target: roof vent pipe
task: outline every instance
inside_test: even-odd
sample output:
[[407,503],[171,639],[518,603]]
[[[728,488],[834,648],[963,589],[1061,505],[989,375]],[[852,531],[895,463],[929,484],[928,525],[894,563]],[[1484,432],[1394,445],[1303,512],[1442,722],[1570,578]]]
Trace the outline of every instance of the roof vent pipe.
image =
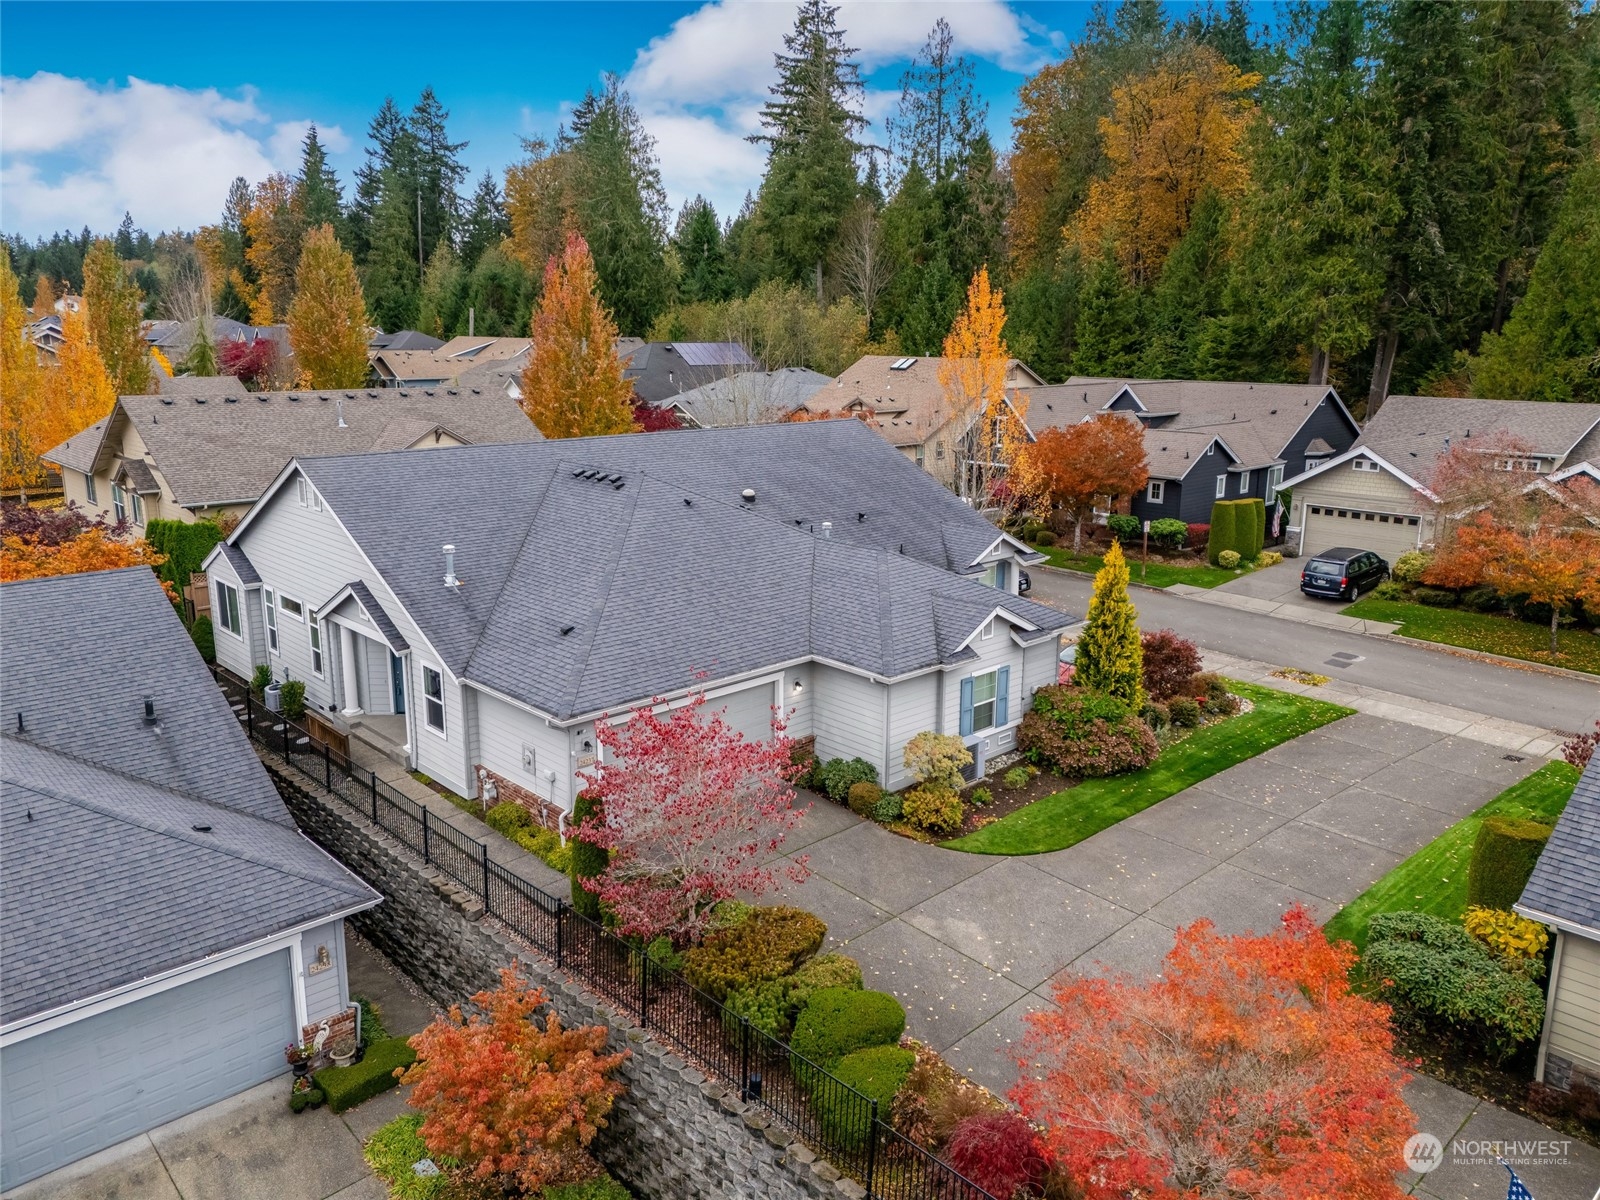
[[342,398],[336,399],[337,421],[337,427],[343,429],[348,427],[343,410],[343,402]]
[[823,521],[821,525],[821,536],[825,539],[831,539],[832,521]]
[[456,548],[453,544],[446,544],[442,547],[445,563],[445,573],[443,579],[444,584],[448,587],[455,588],[460,586],[460,582],[455,574],[454,559]]
[[749,503],[753,503],[756,498],[756,491],[751,488],[747,488],[742,491],[741,495],[744,502]]
[[156,728],[159,732],[159,720],[156,714],[153,698],[146,696],[143,701],[143,722],[146,726]]

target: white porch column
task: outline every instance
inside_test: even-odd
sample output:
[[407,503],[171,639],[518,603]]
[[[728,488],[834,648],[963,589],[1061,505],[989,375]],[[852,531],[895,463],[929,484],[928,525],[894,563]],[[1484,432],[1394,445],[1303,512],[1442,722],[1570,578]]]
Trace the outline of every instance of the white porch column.
[[361,713],[357,673],[356,648],[357,637],[348,626],[341,622],[337,624],[339,630],[340,642],[341,673],[344,696],[344,704],[342,714],[348,716]]

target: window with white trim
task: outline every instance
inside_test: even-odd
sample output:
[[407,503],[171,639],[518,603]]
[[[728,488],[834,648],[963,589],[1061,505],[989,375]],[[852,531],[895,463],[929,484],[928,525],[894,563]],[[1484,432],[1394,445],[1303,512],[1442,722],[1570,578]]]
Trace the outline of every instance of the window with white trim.
[[265,616],[266,636],[269,650],[274,653],[279,653],[279,639],[275,598],[273,590],[266,587],[263,591],[263,600]]
[[995,725],[996,701],[998,690],[998,671],[993,671],[973,677],[972,700],[972,728],[974,733],[989,729]]
[[1352,461],[1352,469],[1356,471],[1371,472],[1376,472],[1380,470],[1378,463],[1372,460],[1362,458],[1358,458]]
[[1268,478],[1265,485],[1265,504],[1272,504],[1276,497],[1284,476],[1284,467],[1280,465],[1268,468]]
[[139,526],[144,526],[144,509],[141,495],[136,490],[130,493],[132,505],[133,523]]
[[993,638],[995,631],[995,620],[992,616],[983,627],[981,637],[982,640],[989,640]]
[[1164,502],[1165,481],[1152,479],[1147,486],[1147,500],[1151,503],[1160,504]]
[[323,654],[320,624],[316,619],[312,619],[308,624],[312,671],[316,675],[320,677],[324,674]]
[[445,711],[441,672],[431,667],[423,666],[422,671],[425,708],[425,719],[428,727],[441,733],[445,732]]
[[84,476],[86,495],[86,499],[91,503],[97,503],[97,490],[96,479],[92,472],[84,472]]
[[301,507],[306,507],[319,512],[322,508],[322,501],[320,495],[304,476],[300,476],[297,481],[298,487],[298,501]]
[[116,521],[120,523],[127,520],[126,494],[121,484],[113,482],[112,489],[113,510]]
[[301,602],[280,593],[278,597],[278,606],[281,612],[290,617],[297,620],[304,620],[304,609]]
[[1245,471],[1240,474],[1239,494],[1243,496],[1248,494],[1251,487],[1253,475],[1253,471]]
[[237,588],[219,579],[216,583],[216,597],[217,623],[225,630],[233,635],[242,637],[242,627],[239,614],[239,598]]
[[1224,474],[1216,477],[1215,498],[1222,499],[1226,497],[1227,476]]

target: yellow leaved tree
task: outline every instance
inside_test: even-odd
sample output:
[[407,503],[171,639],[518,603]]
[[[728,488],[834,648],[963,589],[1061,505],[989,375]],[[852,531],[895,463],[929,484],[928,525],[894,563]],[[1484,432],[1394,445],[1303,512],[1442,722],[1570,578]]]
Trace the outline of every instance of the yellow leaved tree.
[[325,224],[306,235],[295,277],[295,296],[288,309],[288,334],[300,374],[301,386],[323,389],[360,387],[368,375],[366,312],[362,289],[350,254],[340,245],[331,226]]
[[1004,497],[995,489],[1026,438],[1022,422],[1024,414],[1006,403],[1005,382],[1010,356],[1004,337],[1005,313],[1003,291],[991,287],[986,265],[975,274],[968,288],[966,307],[957,317],[945,339],[938,375],[944,398],[946,420],[954,420],[955,435],[962,448],[957,454],[955,489],[981,508]]
[[569,230],[562,255],[548,259],[541,299],[532,321],[532,351],[522,378],[522,407],[546,438],[565,438],[625,433],[635,430],[631,386],[615,353],[616,326],[598,298],[596,270],[587,243],[579,233]]
[[83,259],[84,300],[89,338],[104,363],[117,395],[148,394],[152,383],[149,347],[142,334],[143,295],[128,273],[109,239],[96,239]]
[[1195,47],[1172,56],[1156,69],[1113,90],[1113,115],[1098,122],[1111,172],[1091,184],[1086,202],[1064,233],[1091,259],[1109,241],[1126,273],[1137,283],[1153,277],[1189,227],[1195,205],[1208,189],[1226,197],[1242,194],[1248,185],[1248,168],[1241,148],[1256,110],[1246,93],[1260,83],[1260,75],[1243,73],[1209,48]]

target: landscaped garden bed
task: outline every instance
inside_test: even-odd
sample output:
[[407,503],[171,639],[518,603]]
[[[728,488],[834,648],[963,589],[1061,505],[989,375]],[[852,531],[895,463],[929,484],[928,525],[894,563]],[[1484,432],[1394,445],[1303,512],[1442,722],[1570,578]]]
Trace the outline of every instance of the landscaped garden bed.
[[1058,534],[1038,523],[1023,523],[1018,532],[1056,568],[1095,574],[1102,569],[1109,546],[1119,542],[1129,561],[1130,581],[1160,589],[1177,583],[1208,589],[1282,561],[1282,553],[1264,547],[1256,534],[1256,523],[1266,520],[1258,502],[1250,502],[1247,516],[1235,512],[1240,502],[1224,501],[1213,512],[1229,521],[1228,529],[1218,532],[1212,524],[1186,524],[1174,519],[1152,520],[1147,541],[1140,519],[1124,514],[1112,514],[1105,525],[1084,529],[1076,547],[1066,544],[1067,534]]

